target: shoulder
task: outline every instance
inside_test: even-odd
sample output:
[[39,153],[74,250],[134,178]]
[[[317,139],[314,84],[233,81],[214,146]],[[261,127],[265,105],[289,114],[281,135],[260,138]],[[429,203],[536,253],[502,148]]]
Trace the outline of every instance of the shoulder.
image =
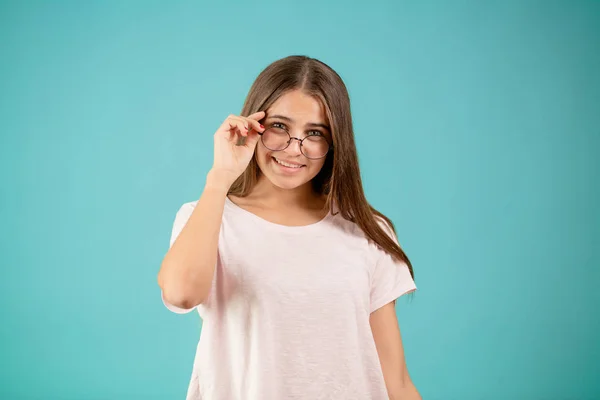
[[179,208],[177,212],[177,215],[181,215],[190,214],[195,208],[198,202],[197,200],[195,201],[187,202],[182,204]]
[[[347,220],[340,215],[342,214],[336,214],[334,220],[336,225],[341,229],[355,236],[360,236],[366,240],[370,241],[366,234],[359,225],[355,222]],[[388,236],[394,240],[396,240],[396,235],[392,225],[382,217],[374,213],[375,220],[379,226]]]
[[185,224],[190,217],[196,207],[197,201],[193,201],[191,202],[187,202],[180,205],[176,212],[175,217],[175,226],[176,228],[180,226]]
[[[356,222],[345,219],[339,212],[331,218],[332,229],[334,229],[337,237],[335,242],[347,249],[351,248],[353,253],[357,251],[365,256],[369,261],[367,262],[371,263],[380,256],[382,251],[376,243],[370,239],[360,226]],[[378,222],[385,231],[388,232],[386,222],[381,218],[378,217]]]
[[392,240],[396,241],[397,239],[392,225],[382,217],[378,215],[375,215],[375,219],[380,227]]
[[[375,265],[382,259],[390,256],[388,252],[376,241],[372,239],[355,223],[350,221],[346,221],[347,223],[352,225],[356,236],[361,236],[363,245],[362,247],[366,252],[371,265]],[[381,230],[393,241],[398,245],[398,239],[392,222],[377,214],[373,215],[375,221]]]

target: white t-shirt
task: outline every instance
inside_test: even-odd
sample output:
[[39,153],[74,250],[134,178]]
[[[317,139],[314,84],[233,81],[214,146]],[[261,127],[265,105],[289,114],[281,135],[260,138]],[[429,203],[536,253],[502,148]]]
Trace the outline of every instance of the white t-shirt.
[[[238,206],[227,198],[218,242],[218,259],[209,299],[195,308],[204,320],[186,400],[277,400],[306,399],[383,400],[388,398],[384,380],[369,321],[370,313],[404,294],[417,289],[406,264],[397,262],[367,238],[357,225],[331,213],[321,221],[307,226],[291,227],[272,223]],[[171,239],[171,246],[186,223],[196,205],[197,201],[183,204],[176,216]],[[170,310],[177,313],[191,312],[166,303],[163,296],[163,301]],[[381,221],[382,226],[396,240],[391,230]]]

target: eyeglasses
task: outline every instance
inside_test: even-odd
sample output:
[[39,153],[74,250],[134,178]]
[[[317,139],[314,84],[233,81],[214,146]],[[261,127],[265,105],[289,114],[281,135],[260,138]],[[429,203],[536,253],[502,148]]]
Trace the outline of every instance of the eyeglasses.
[[310,159],[319,159],[325,157],[329,151],[333,149],[333,145],[329,143],[325,136],[318,134],[315,135],[311,134],[301,139],[295,137],[291,137],[288,131],[284,128],[278,126],[279,124],[270,125],[265,131],[257,133],[261,136],[261,141],[266,148],[272,151],[281,151],[286,149],[291,144],[292,140],[298,140],[300,144],[299,146],[302,154]]

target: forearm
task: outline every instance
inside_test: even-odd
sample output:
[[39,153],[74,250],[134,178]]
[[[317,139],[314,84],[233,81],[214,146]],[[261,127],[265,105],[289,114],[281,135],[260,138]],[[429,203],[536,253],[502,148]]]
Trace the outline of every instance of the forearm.
[[393,388],[389,388],[388,391],[389,399],[392,400],[422,400],[422,399],[418,391],[412,382],[408,381],[410,382],[405,383],[401,383],[397,385]]

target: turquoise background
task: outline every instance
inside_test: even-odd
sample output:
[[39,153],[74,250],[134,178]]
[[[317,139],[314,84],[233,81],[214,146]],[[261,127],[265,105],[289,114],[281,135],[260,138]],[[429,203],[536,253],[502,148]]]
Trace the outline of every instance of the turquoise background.
[[292,54],[307,54],[330,64],[344,79],[350,91],[362,172],[368,199],[397,223],[399,239],[414,263],[419,290],[411,302],[404,297],[397,307],[410,372],[424,399],[600,399],[599,291],[600,203],[600,1],[416,1],[322,2],[62,1],[4,1],[0,3],[0,172],[1,176],[0,399],[184,399],[200,328],[198,316],[170,314],[161,303],[155,276],[167,248],[174,215],[181,203],[198,199],[212,161],[212,134],[229,113],[238,113],[254,77],[273,60]]

